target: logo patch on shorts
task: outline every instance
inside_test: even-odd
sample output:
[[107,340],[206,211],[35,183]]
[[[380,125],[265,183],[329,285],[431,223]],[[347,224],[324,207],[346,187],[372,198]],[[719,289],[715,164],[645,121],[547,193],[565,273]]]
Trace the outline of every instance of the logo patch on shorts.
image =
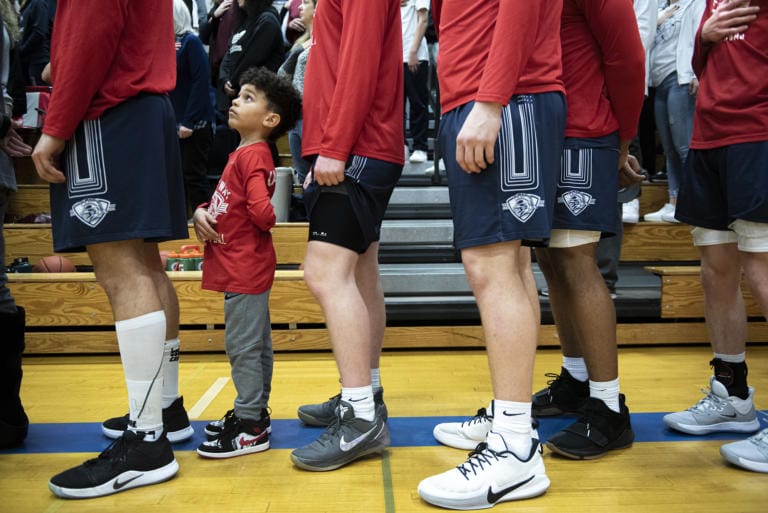
[[574,216],[577,216],[587,209],[587,207],[594,204],[596,200],[588,193],[579,191],[566,191],[558,200],[559,203],[563,203]]
[[540,196],[527,193],[518,193],[506,200],[505,205],[515,218],[522,222],[527,222],[533,215],[538,207],[544,207],[544,202]]
[[75,217],[88,226],[93,228],[102,222],[108,213],[115,210],[117,206],[105,199],[87,198],[74,203],[70,212],[70,216]]

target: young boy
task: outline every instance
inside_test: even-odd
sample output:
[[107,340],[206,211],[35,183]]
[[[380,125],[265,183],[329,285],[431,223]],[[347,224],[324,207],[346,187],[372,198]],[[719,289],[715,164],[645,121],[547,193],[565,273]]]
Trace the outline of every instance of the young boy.
[[262,68],[253,68],[242,74],[239,95],[235,98],[229,111],[229,126],[240,134],[241,141],[237,149],[231,154],[210,202],[197,208],[193,218],[196,235],[200,241],[206,242],[202,288],[225,292],[225,345],[237,394],[233,408],[220,420],[209,423],[205,430],[210,439],[199,446],[197,451],[202,457],[225,458],[263,451],[269,448],[270,419],[267,407],[271,386],[273,359],[268,301],[276,266],[276,259],[270,231],[276,219],[270,199],[275,189],[275,167],[267,140],[278,138],[296,123],[301,111],[301,97],[288,80]]

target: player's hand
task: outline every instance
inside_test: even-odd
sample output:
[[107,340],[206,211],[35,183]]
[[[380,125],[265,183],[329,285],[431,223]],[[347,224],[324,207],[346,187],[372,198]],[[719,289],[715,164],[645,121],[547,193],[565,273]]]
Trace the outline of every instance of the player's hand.
[[314,164],[312,174],[318,185],[325,186],[330,186],[337,185],[343,182],[345,178],[345,173],[346,165],[344,161],[322,156],[318,156]]
[[216,222],[214,217],[205,209],[201,208],[197,208],[193,215],[194,230],[198,240],[202,242],[213,241],[219,241],[219,235],[215,228]]
[[501,126],[501,105],[497,103],[483,102],[476,102],[466,119],[457,137],[456,152],[456,161],[462,169],[469,173],[478,173],[494,162],[494,148]]
[[755,20],[760,9],[758,5],[750,5],[750,0],[731,0],[726,2],[721,2],[704,24],[701,30],[701,42],[705,44],[712,44],[717,43],[728,37],[744,32],[748,27],[751,22]]
[[63,151],[65,146],[65,140],[45,134],[43,134],[40,138],[32,153],[32,158],[38,175],[44,180],[51,183],[62,183],[66,180],[63,173],[58,167],[58,158]]
[[625,163],[619,170],[619,185],[621,188],[625,188],[641,182],[645,179],[645,175],[642,171],[642,169],[637,159],[632,155],[628,155]]
[[225,92],[228,96],[235,96],[237,93],[230,81],[226,81],[223,87]]

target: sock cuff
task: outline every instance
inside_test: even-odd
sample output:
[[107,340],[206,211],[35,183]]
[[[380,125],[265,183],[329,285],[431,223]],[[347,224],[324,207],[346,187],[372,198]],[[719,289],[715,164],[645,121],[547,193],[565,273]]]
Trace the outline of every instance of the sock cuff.
[[115,322],[115,329],[118,331],[135,329],[166,322],[164,310],[159,310],[128,319]]
[[345,398],[350,398],[357,399],[369,396],[373,396],[372,386],[370,385],[360,387],[342,387],[341,395],[343,400]]
[[713,353],[715,359],[718,359],[724,362],[729,363],[744,363],[746,358],[746,351],[738,354],[733,355],[718,353]]
[[590,389],[597,389],[609,391],[614,391],[618,392],[620,390],[619,383],[619,378],[609,381],[601,382],[590,380],[589,383]]
[[581,382],[585,382],[589,379],[586,363],[583,357],[572,357],[562,356],[562,367],[575,379]]

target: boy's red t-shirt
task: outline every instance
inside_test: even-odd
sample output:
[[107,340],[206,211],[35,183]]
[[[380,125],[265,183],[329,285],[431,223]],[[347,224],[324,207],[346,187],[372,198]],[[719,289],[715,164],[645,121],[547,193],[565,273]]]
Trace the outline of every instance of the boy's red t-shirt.
[[241,147],[231,154],[208,206],[208,212],[215,217],[217,230],[220,235],[220,242],[206,242],[204,255],[202,289],[250,294],[258,294],[268,291],[273,284],[276,265],[276,258],[270,230],[275,224],[276,216],[270,200],[275,190],[276,174],[271,152],[266,141]]

